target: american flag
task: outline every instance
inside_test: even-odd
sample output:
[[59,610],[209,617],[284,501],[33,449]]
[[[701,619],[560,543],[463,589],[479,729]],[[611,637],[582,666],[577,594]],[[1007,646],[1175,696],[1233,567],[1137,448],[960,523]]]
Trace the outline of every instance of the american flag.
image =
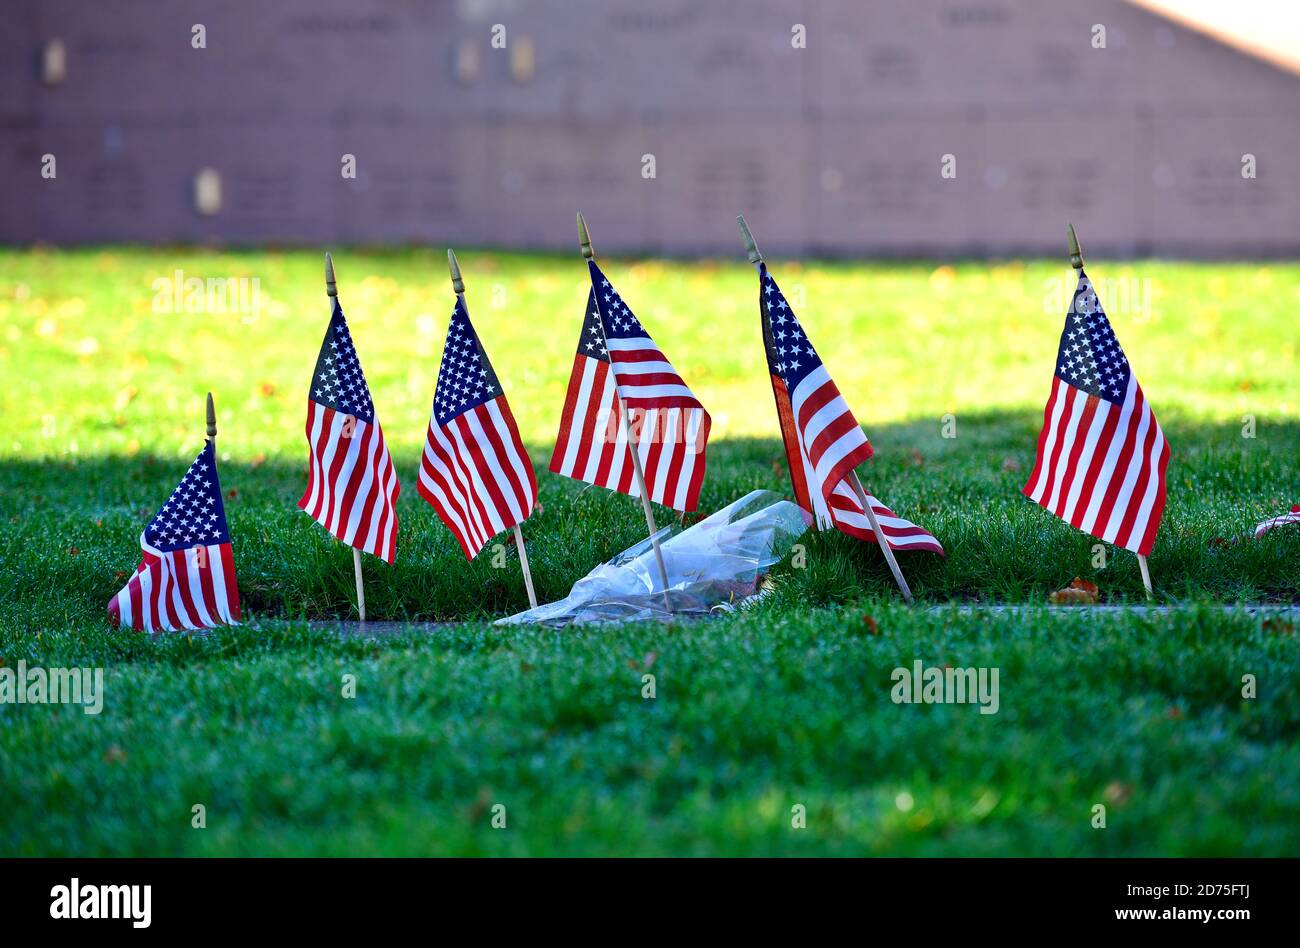
[[622,413],[594,289],[589,294],[564,405],[559,431],[549,467],[552,472],[633,496],[640,496],[627,443]]
[[1085,272],[1081,268],[1074,297],[1061,334],[1051,392],[1044,413],[1044,425],[1038,440],[1036,463],[1023,493],[1057,516],[1093,536],[1144,556],[1151,551],[1165,505],[1165,475],[1170,449]]
[[573,369],[556,449],[551,462],[551,470],[637,496],[638,492],[632,476],[633,465],[618,404],[627,412],[627,427],[636,446],[651,500],[684,512],[695,511],[705,471],[705,451],[711,423],[709,415],[596,264],[588,260],[592,291]]
[[1255,529],[1254,537],[1258,539],[1274,528],[1293,523],[1300,523],[1300,503],[1291,507],[1288,513],[1260,522]]
[[[760,314],[768,368],[797,504],[816,519],[819,529],[833,526],[848,535],[870,542],[879,542],[848,478],[856,478],[855,466],[871,457],[874,451],[776,283],[763,263],[760,267]],[[891,550],[922,550],[944,555],[943,547],[929,532],[894,513],[870,493],[865,492]]]
[[214,444],[210,439],[173,492],[141,534],[142,561],[126,585],[108,604],[109,616],[116,625],[150,632],[209,628],[223,624],[236,624],[240,617],[240,604],[231,545],[217,471]]
[[456,537],[468,559],[473,559],[494,535],[526,520],[537,502],[537,486],[532,464],[525,450],[500,383],[474,329],[462,298],[458,298],[450,323],[439,372],[417,489]]
[[393,563],[398,525],[394,506],[401,489],[341,307],[335,297],[330,323],[322,343],[309,392],[306,431],[310,452],[309,484],[297,505],[344,543]]

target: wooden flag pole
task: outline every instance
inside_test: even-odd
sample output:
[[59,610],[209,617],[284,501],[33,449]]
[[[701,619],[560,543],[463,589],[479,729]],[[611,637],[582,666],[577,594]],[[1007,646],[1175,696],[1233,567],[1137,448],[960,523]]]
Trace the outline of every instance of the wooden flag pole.
[[[514,537],[521,564],[521,568],[526,589],[531,608],[536,609],[538,604],[534,589],[525,545],[519,524],[514,524],[513,529]],[[465,285],[460,267],[454,251],[449,248],[447,252],[450,276],[454,291],[460,304],[464,306]]]
[[1076,269],[1082,270],[1084,263],[1076,233],[1072,225],[1067,222],[1067,229],[1069,245],[1069,249],[1071,265]]
[[1147,599],[1151,600],[1153,596],[1152,582],[1150,577],[1147,559],[1145,555],[1137,554],[1138,561]]
[[[366,611],[362,569],[361,552],[356,547],[352,547],[354,566],[354,574],[360,623],[366,623]],[[331,298],[337,298],[337,290],[335,273],[331,253],[325,252],[325,275],[327,296]]]
[[737,216],[737,221],[745,246],[749,262],[757,268],[763,263],[763,258],[756,245],[756,242],[742,214]]
[[525,545],[519,524],[514,524],[513,531],[515,540],[520,559],[522,572],[531,609],[535,609],[539,606],[534,589]]
[[[851,484],[858,499],[862,505],[872,530],[877,539],[877,543],[905,600],[909,605],[914,604],[914,598],[897,562],[895,555],[885,538],[877,517],[869,502],[855,470],[851,478]],[[743,216],[736,217],[744,241],[749,262],[758,269],[764,261]]]
[[[1067,222],[1067,229],[1071,264],[1077,270],[1082,270],[1084,262],[1077,236],[1072,224]],[[1153,591],[1146,555],[1137,554],[1140,571],[1147,599],[1153,599]]]
[[[637,448],[632,441],[626,405],[620,395],[619,402],[623,423],[623,428],[633,463],[634,471],[653,550],[663,585],[663,597],[666,610],[672,614],[671,601],[669,595],[669,579],[660,545],[656,535],[657,529],[641,462]],[[577,222],[582,256],[588,260],[594,259],[594,253],[588,229],[582,214],[577,212]]]
[[627,418],[627,408],[620,398],[620,404],[623,416],[623,427],[632,459],[644,513],[655,557],[663,586],[663,596],[666,610],[671,613],[672,609],[668,591],[669,581],[665,563],[657,535],[657,529],[639,454],[637,447],[633,444]]
[[360,551],[355,547],[352,548],[354,564],[354,577],[358,601],[359,621],[364,624],[366,621],[366,610],[364,589],[362,573],[362,564]]
[[862,505],[872,530],[877,539],[877,544],[880,548],[898,586],[907,604],[914,605],[914,598],[897,562],[894,552],[887,541],[874,511],[855,471],[851,471],[850,481],[855,494]]

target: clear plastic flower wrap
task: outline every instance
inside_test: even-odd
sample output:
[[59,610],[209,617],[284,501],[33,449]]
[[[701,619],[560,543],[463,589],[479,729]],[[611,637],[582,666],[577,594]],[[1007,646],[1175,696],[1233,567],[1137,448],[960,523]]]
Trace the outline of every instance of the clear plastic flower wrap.
[[668,598],[672,613],[670,617],[651,541],[648,537],[597,567],[575,584],[566,598],[497,621],[498,625],[537,623],[558,626],[587,623],[663,619],[686,615],[705,615],[718,606],[735,607],[756,594],[768,568],[783,559],[811,521],[797,506],[771,491],[755,490],[688,528],[664,527],[657,532],[669,581]]

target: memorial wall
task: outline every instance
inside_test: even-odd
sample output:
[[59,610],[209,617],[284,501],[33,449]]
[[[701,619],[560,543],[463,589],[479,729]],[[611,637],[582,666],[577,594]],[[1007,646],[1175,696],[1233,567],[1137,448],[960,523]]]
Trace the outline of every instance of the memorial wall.
[[[273,3],[103,3],[98,0],[48,0],[11,9],[0,42],[0,169],[5,179],[0,238],[5,243],[130,241],[253,244],[422,243],[572,249],[574,210],[584,210],[603,249],[675,254],[736,253],[735,214],[744,212],[770,252],[851,256],[1061,254],[1065,220],[1073,220],[1091,253],[1250,256],[1300,255],[1300,77],[1126,2],[758,0],[737,6],[685,0],[415,2],[411,0],[283,0]],[[47,154],[55,157],[56,176],[43,177]]]

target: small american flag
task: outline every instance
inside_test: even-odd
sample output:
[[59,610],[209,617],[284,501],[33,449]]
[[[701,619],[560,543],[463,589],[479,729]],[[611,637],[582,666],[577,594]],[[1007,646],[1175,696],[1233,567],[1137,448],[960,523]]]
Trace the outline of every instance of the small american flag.
[[610,358],[593,289],[589,293],[582,329],[577,346],[558,433],[549,468],[552,472],[633,496],[639,496]]
[[1054,377],[1037,446],[1036,464],[1022,493],[1073,526],[1103,540],[1144,556],[1150,554],[1165,505],[1165,475],[1170,448],[1114,333],[1086,273],[1082,269],[1060,339]]
[[330,322],[322,344],[309,391],[306,430],[310,453],[309,483],[298,505],[343,543],[393,563],[398,525],[394,505],[401,490],[341,306],[335,297]]
[[[835,527],[843,533],[868,542],[879,542],[848,478],[856,476],[855,467],[873,455],[871,446],[782,293],[764,264],[760,268],[760,315],[768,366],[796,502],[824,528]],[[944,555],[943,547],[929,532],[894,513],[870,493],[865,492],[891,550],[922,550]]]
[[1258,539],[1274,528],[1293,523],[1300,523],[1300,503],[1291,507],[1288,513],[1260,522],[1255,529],[1254,537]]
[[537,486],[534,472],[498,379],[474,329],[462,299],[458,298],[450,323],[439,372],[417,489],[456,537],[468,559],[473,559],[494,535],[526,520],[537,502]]
[[225,515],[213,444],[210,439],[166,502],[149,523],[139,539],[143,556],[136,572],[108,605],[109,616],[116,625],[150,632],[209,628],[224,624],[238,624],[240,605],[229,532]]
[[[593,394],[584,401],[568,398],[561,433],[567,458],[576,431],[582,432],[572,450],[575,458],[584,458],[583,473],[590,469],[593,452],[600,452],[593,481],[630,494],[637,494],[632,481],[624,471],[632,467],[630,455],[619,440],[623,420],[608,410],[607,375],[612,374],[617,398],[627,413],[627,424],[641,462],[650,500],[684,512],[695,511],[705,471],[705,453],[711,422],[709,415],[593,260],[588,260],[594,308],[589,309],[588,327],[597,329],[603,343],[586,351],[586,340],[579,343],[579,352],[593,352],[591,358],[608,361],[599,395],[595,395],[595,373],[590,387]],[[593,396],[606,424],[587,426],[587,418],[569,414],[569,403],[590,405]],[[576,359],[569,392],[572,397],[580,370],[585,374],[589,366]],[[603,463],[607,446],[612,445],[609,466]],[[578,470],[576,459],[569,469]]]

